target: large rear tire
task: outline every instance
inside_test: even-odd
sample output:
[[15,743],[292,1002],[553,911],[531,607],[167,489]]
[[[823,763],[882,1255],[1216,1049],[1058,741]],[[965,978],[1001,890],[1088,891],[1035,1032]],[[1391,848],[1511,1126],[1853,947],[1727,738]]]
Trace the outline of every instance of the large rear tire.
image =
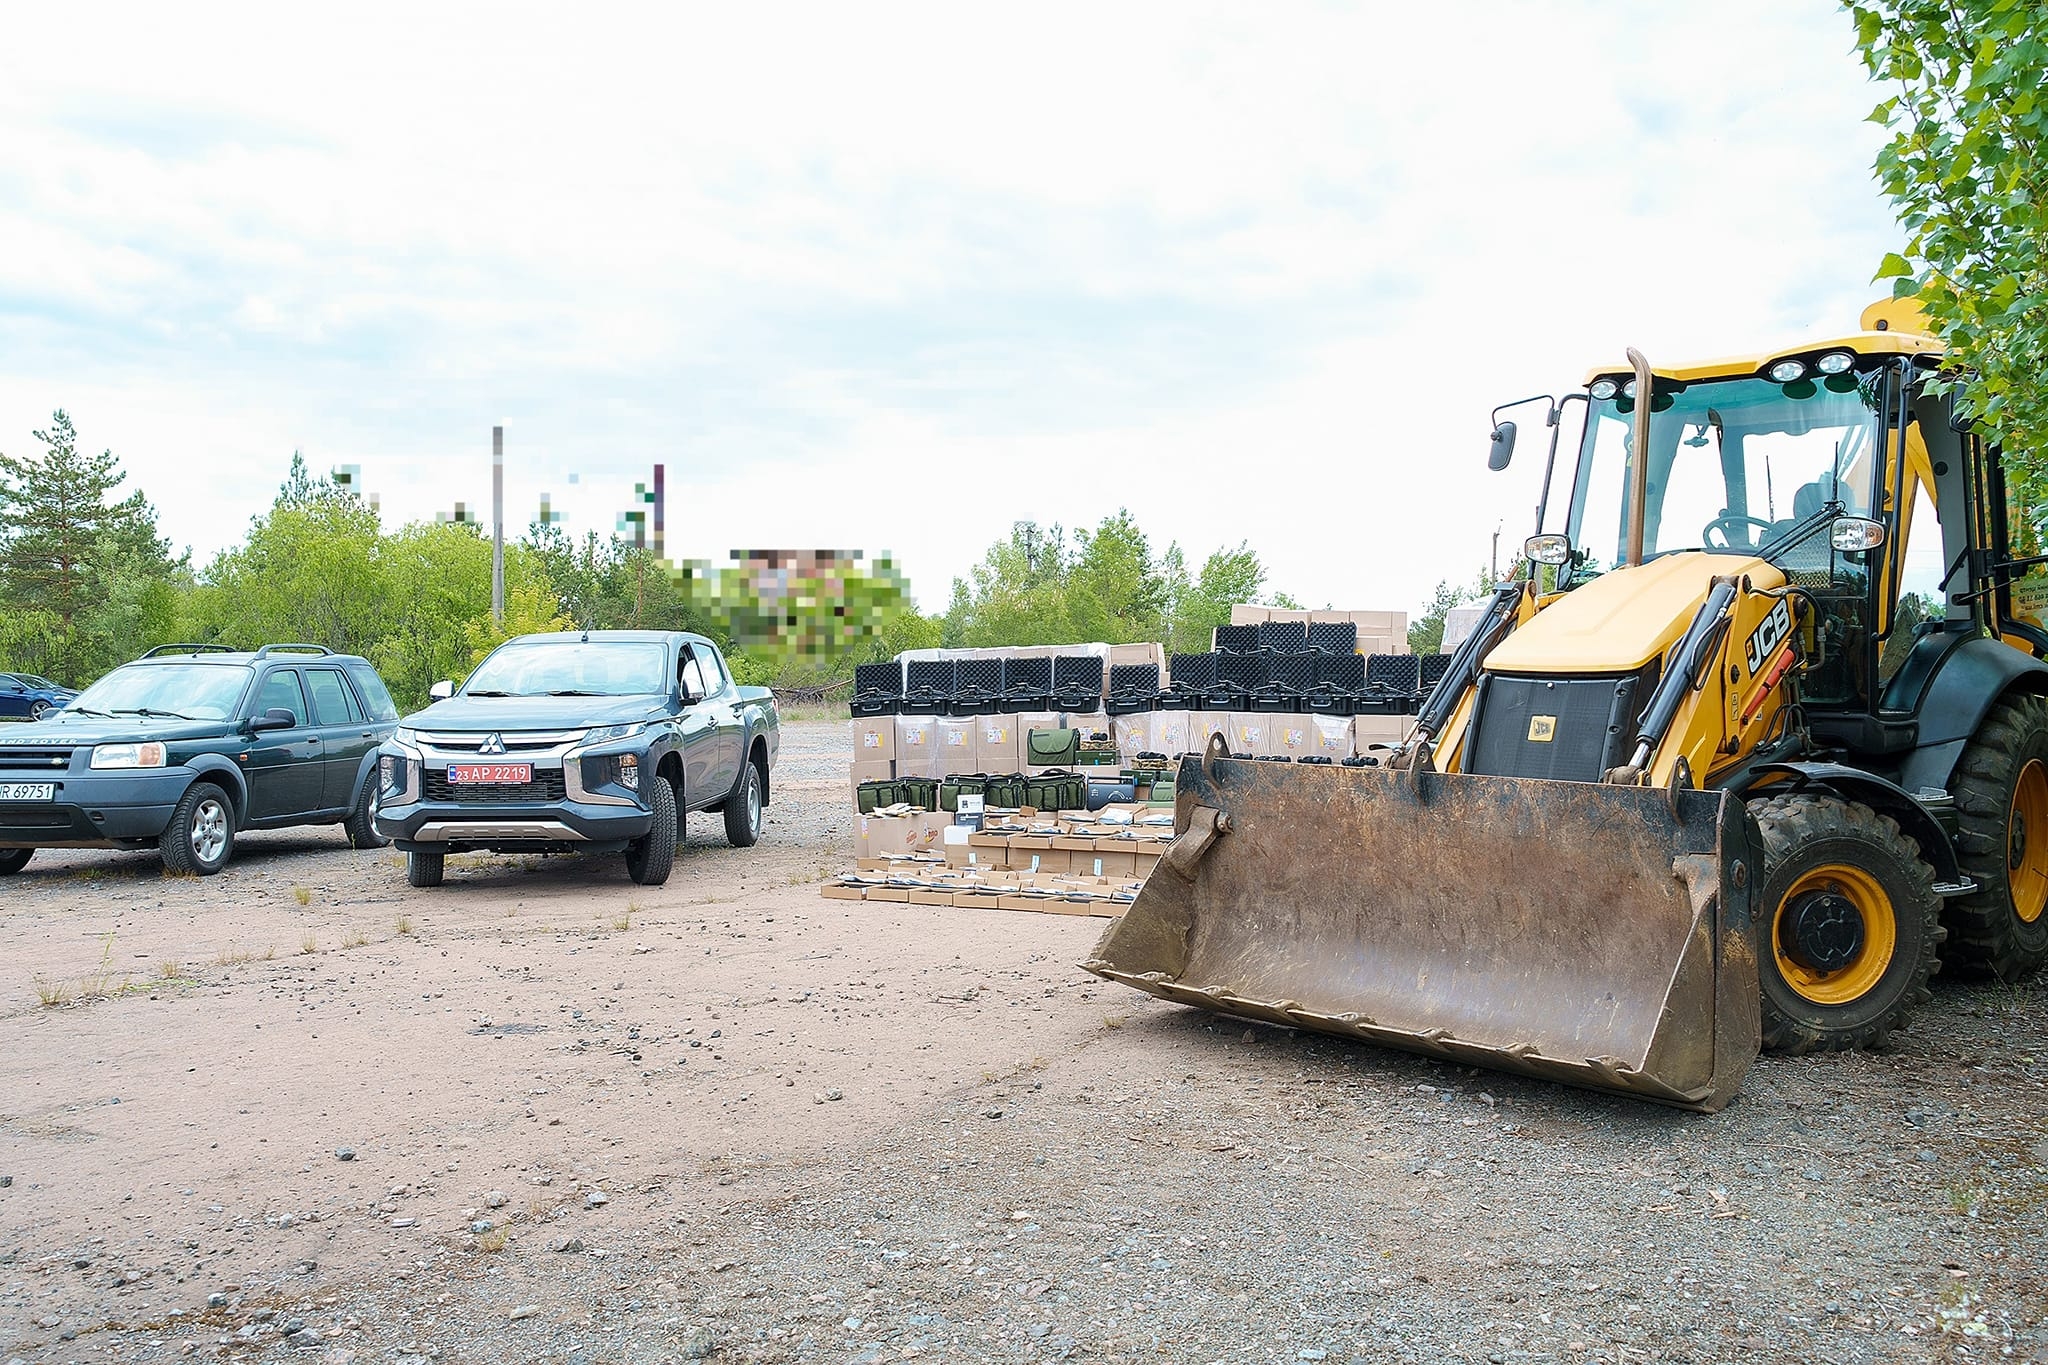
[[1979,885],[1976,893],[1948,901],[1945,917],[1950,936],[1943,954],[1945,963],[1965,973],[2015,981],[2048,963],[2048,700],[2020,695],[1996,702],[1963,754],[1951,784],[1958,814],[1957,852],[1962,871]]
[[729,844],[736,848],[749,848],[758,841],[762,828],[764,779],[759,765],[750,757],[743,765],[739,786],[725,802],[723,810],[725,830]]
[[672,869],[679,831],[676,795],[667,777],[655,774],[649,791],[652,820],[648,834],[632,843],[626,852],[627,870],[630,878],[635,884],[657,886],[666,883]]
[[1765,1048],[1792,1054],[1882,1045],[1929,996],[1927,980],[1938,967],[1936,949],[1944,936],[1934,874],[1915,843],[1889,817],[1835,797],[1812,794],[1760,799],[1749,807],[1761,833],[1765,871],[1757,908],[1763,1042]]

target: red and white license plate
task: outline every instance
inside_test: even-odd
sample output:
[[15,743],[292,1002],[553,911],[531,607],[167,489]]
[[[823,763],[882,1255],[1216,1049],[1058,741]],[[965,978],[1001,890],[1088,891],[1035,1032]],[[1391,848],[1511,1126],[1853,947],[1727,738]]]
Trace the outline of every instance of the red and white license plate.
[[450,765],[447,770],[447,780],[452,784],[524,784],[532,781],[532,764],[470,764]]

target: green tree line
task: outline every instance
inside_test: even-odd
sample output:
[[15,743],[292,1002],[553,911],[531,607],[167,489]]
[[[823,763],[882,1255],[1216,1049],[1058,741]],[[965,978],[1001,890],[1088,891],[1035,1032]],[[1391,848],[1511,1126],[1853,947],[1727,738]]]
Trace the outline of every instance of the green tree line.
[[1159,552],[1126,510],[1080,530],[1018,522],[954,588],[944,613],[919,614],[897,567],[885,560],[866,565],[666,562],[627,540],[537,523],[505,547],[505,615],[492,623],[490,542],[473,523],[418,522],[387,528],[378,510],[350,488],[314,475],[295,453],[275,498],[237,543],[197,567],[158,533],[156,512],[110,451],[87,453],[69,416],[60,410],[27,455],[0,454],[0,666],[82,685],[155,644],[308,642],[371,658],[403,706],[422,704],[433,681],[459,677],[509,635],[550,629],[631,627],[697,630],[725,643],[740,681],[823,691],[850,679],[853,665],[925,646],[1165,640],[1173,650],[1202,651],[1235,602],[1295,603],[1265,590],[1267,570],[1247,544],[1215,549],[1196,568],[1176,542]]

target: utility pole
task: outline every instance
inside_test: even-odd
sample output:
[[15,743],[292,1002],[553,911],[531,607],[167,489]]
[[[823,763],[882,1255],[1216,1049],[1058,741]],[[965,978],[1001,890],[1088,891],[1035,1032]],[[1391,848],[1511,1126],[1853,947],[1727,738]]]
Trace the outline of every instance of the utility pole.
[[494,628],[502,628],[504,613],[504,484],[503,427],[499,425],[493,427],[493,506],[492,617]]
[[1498,562],[1498,546],[1504,523],[1500,523],[1492,535],[1492,544],[1490,574],[1496,585],[1499,581]]

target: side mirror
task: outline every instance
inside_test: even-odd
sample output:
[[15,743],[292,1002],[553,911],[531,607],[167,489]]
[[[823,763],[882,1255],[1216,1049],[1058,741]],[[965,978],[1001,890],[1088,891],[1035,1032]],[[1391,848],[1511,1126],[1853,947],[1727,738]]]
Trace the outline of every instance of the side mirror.
[[1489,469],[1496,472],[1506,469],[1509,464],[1516,440],[1517,428],[1513,421],[1502,421],[1493,429],[1488,460]]
[[261,715],[252,717],[248,723],[248,728],[253,734],[294,728],[298,723],[297,717],[290,710],[282,708],[270,708]]
[[451,680],[444,680],[433,683],[429,690],[430,699],[436,701],[449,699],[453,696],[455,685]]

